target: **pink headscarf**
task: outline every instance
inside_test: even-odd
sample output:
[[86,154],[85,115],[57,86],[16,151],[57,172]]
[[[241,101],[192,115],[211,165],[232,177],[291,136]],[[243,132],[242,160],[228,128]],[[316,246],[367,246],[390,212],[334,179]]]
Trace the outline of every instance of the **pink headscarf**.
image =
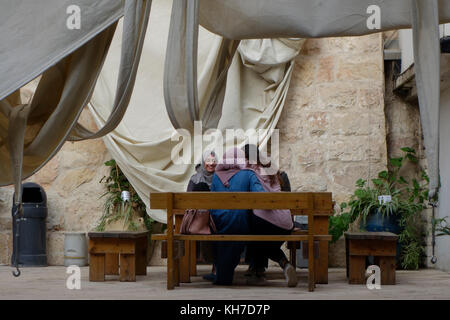
[[245,168],[246,165],[245,160],[245,153],[240,149],[236,148],[232,148],[227,150],[223,157],[223,163],[218,164],[215,171],[216,174],[222,183],[227,187],[229,186],[229,181],[236,173]]

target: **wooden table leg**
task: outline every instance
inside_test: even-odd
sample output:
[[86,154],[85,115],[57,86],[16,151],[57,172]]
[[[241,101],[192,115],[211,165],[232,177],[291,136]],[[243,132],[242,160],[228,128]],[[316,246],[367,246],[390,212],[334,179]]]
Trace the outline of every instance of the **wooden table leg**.
[[133,254],[120,254],[120,273],[119,280],[123,282],[128,281],[132,282],[136,281],[136,270],[135,255]]
[[112,253],[108,253],[106,254],[105,255],[105,274],[108,275],[119,275],[119,254]]
[[[318,241],[319,256],[318,260],[315,266],[315,279],[316,283],[323,284],[328,284],[328,252],[329,246],[328,241]],[[313,230],[314,230],[314,234],[319,235],[328,235],[329,227],[329,216],[313,216],[314,223]]]
[[328,245],[329,247],[328,241],[319,241],[319,256],[318,261],[315,266],[316,268],[316,273],[315,275],[316,279],[316,283],[321,284],[328,284]]
[[349,284],[364,284],[365,280],[365,270],[366,272],[365,263],[365,256],[356,256],[350,255],[349,258]]
[[377,257],[373,257],[375,258],[375,264],[376,264],[380,267],[381,277],[381,285],[395,285],[395,273],[396,265],[395,256],[381,256]]
[[105,281],[105,255],[103,254],[90,254],[89,275],[89,281],[101,282]]
[[148,242],[148,238],[146,237],[142,237],[137,239],[136,240],[136,251],[135,255],[136,269],[136,275],[147,275],[147,256]]
[[345,245],[346,261],[346,275],[348,279],[349,277],[349,246],[348,242],[350,241],[346,238],[345,239]]
[[167,196],[167,290],[173,290],[175,285],[174,280],[174,241],[173,236],[174,232],[173,205],[173,193],[168,193]]

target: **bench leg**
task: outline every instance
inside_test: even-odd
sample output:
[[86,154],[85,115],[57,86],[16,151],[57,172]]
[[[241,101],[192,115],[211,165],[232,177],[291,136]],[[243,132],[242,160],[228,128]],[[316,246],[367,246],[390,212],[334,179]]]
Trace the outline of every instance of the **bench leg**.
[[365,270],[366,272],[365,263],[365,256],[349,256],[349,284],[364,284],[365,280]]
[[395,257],[385,256],[382,256],[378,257],[374,257],[374,263],[380,267],[381,275],[381,285],[395,285],[395,272],[396,264]]
[[100,282],[106,281],[105,280],[105,255],[103,254],[90,254],[89,275],[89,281]]
[[189,241],[190,246],[189,250],[190,262],[190,267],[189,265],[190,271],[190,276],[197,276],[197,242],[195,241]]
[[349,278],[349,241],[346,237],[345,240],[345,244],[346,260],[346,277]]
[[167,289],[170,290],[174,289],[175,284],[174,283],[174,261],[173,254],[172,250],[169,249],[169,245],[168,243],[167,267]]
[[185,251],[183,256],[180,259],[180,268],[179,266],[180,272],[180,282],[185,283],[189,283],[190,281],[190,245],[189,241],[185,241],[184,244]]
[[179,286],[180,284],[180,258],[176,258],[175,260],[174,258],[174,284],[175,286]]
[[120,254],[120,273],[119,280],[123,282],[124,281],[128,281],[132,282],[136,281],[136,266],[135,255],[133,254]]
[[308,270],[309,274],[308,281],[308,288],[310,292],[314,291],[315,285],[315,268],[314,263],[315,265],[314,252],[314,244],[313,237],[311,236],[309,237],[308,246]]
[[108,275],[119,275],[119,254],[109,253],[110,254],[105,254],[105,274]]
[[135,257],[136,269],[136,275],[147,275],[147,255],[148,243],[148,239],[147,237],[143,237],[136,240],[136,253]]

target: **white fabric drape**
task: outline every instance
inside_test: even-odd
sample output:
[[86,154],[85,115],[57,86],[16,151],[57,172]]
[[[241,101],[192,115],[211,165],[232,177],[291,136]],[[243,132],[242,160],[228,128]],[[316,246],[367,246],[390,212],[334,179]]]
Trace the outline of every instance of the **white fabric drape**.
[[[163,84],[164,63],[171,11],[171,2],[164,0],[154,0],[153,7],[135,88],[126,114],[121,124],[110,134],[103,138],[109,151],[148,207],[149,203],[149,195],[151,191],[185,191],[188,181],[195,167],[191,164],[174,165],[171,161],[171,151],[178,142],[170,140],[174,130],[166,109]],[[223,111],[219,113],[217,126],[221,130],[228,128],[241,128],[245,130],[252,128],[271,129],[275,127],[283,107],[293,67],[292,59],[299,53],[303,40],[266,39],[243,41],[228,70],[223,101]],[[226,40],[205,30],[199,30],[198,66],[198,98],[200,117],[204,115],[216,79],[220,76],[221,64],[223,65],[221,50]],[[109,114],[112,98],[111,92],[115,85],[117,75],[114,66],[119,59],[120,51],[121,33],[117,31],[91,101],[90,108],[98,125],[102,126]],[[165,222],[165,212],[147,210],[150,216],[161,222]],[[159,32],[150,32],[156,28]],[[190,118],[186,112],[185,118]]]
[[[393,29],[413,27],[419,100],[429,169],[431,195],[436,192],[438,185],[439,53],[437,24],[450,22],[450,0],[175,0],[171,32],[165,78],[166,113],[160,95],[148,96],[163,78],[163,68],[152,67],[163,65],[162,55],[157,60],[140,65],[140,69],[145,69],[146,64],[158,72],[141,74],[139,82],[153,84],[147,93],[133,94],[137,105],[146,106],[151,102],[151,108],[140,110],[133,106],[131,113],[142,112],[132,122],[106,139],[128,139],[131,135],[136,142],[121,151],[123,158],[136,158],[136,168],[144,162],[150,169],[141,169],[152,174],[151,183],[155,190],[162,190],[175,181],[185,181],[189,168],[172,168],[167,162],[167,150],[171,150],[172,143],[168,141],[171,125],[192,130],[192,120],[203,120],[206,128],[273,128],[279,116],[288,86],[292,63],[276,59],[277,65],[266,65],[264,60],[253,63],[258,54],[248,53],[260,45],[263,53],[264,46],[279,50],[280,40],[254,40],[252,47],[242,39],[325,37],[359,35]],[[16,192],[22,177],[26,178],[41,168],[59,149],[72,132],[71,138],[75,140],[99,137],[114,129],[123,116],[131,94],[150,7],[151,0],[9,0],[0,3],[0,185],[16,183]],[[90,133],[76,123],[81,110],[91,94],[114,32],[115,24],[125,11],[127,15],[123,44],[123,61],[107,65],[109,69],[119,66],[121,73],[119,82],[112,87],[107,79],[100,86],[109,91],[108,98],[97,96],[96,109],[98,119],[105,127],[97,133]],[[161,26],[168,28],[170,0],[161,2],[168,9],[164,19],[151,18],[161,23],[154,27],[158,34],[154,41],[159,41],[159,47],[150,49],[145,55],[156,57],[166,45],[167,34],[159,31]],[[21,106],[16,91],[29,81],[44,74],[30,106]],[[67,7],[77,5],[81,10],[81,27],[78,31],[67,28]],[[379,12],[380,28],[369,28],[367,21]],[[161,152],[147,153],[136,150],[144,143]],[[224,39],[198,31],[198,23]],[[251,92],[250,96],[257,96],[259,101],[249,100],[243,92]],[[101,100],[109,102],[112,108],[99,107]],[[197,33],[210,40],[197,42]],[[138,185],[142,196],[150,190]],[[240,40],[239,56],[233,55]],[[290,45],[282,41],[285,50],[289,51]],[[148,112],[154,112],[156,116],[147,119]]]
[[[43,0],[30,1],[18,0],[13,5],[3,4],[0,14],[2,49],[0,53],[0,73],[2,77],[0,97],[7,97],[0,101],[0,185],[15,184],[15,202],[21,209],[21,180],[28,177],[38,170],[57,153],[74,129],[75,139],[97,137],[77,124],[78,117],[89,101],[108,50],[119,18],[125,14],[124,31],[127,37],[123,44],[122,61],[119,65],[120,82],[117,88],[117,100],[113,103],[112,113],[99,135],[107,134],[119,122],[128,104],[127,98],[131,94],[141,49],[147,25],[151,0],[127,0],[99,1],[94,4],[87,0],[81,0],[76,3],[76,12],[67,9],[74,6],[74,2],[66,0],[55,3],[53,7],[48,7],[49,1]],[[43,72],[32,100],[29,104],[23,105],[14,90]],[[79,14],[79,26],[75,29],[67,27],[68,14]]]

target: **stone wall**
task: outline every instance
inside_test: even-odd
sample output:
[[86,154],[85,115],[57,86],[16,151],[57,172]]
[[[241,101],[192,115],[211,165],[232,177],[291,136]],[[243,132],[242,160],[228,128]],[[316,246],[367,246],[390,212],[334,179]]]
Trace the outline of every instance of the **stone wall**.
[[[360,37],[330,38],[307,40],[301,53],[296,60],[290,89],[282,116],[278,126],[280,130],[280,167],[288,173],[293,191],[330,191],[338,204],[347,200],[353,191],[357,178],[373,178],[380,170],[384,170],[387,164],[386,123],[384,108],[384,67],[382,34],[376,34]],[[345,256],[330,254],[330,262],[331,266],[344,266]],[[342,243],[338,243],[331,252],[342,252]]]
[[[386,120],[384,110],[384,74],[383,69],[382,38],[380,33],[363,37],[316,39],[307,40],[301,54],[296,60],[291,86],[280,122],[281,167],[288,173],[293,191],[331,191],[337,203],[347,200],[354,189],[356,179],[373,177],[378,171],[385,169],[387,161],[386,133]],[[63,231],[86,231],[95,226],[102,212],[103,200],[98,200],[104,189],[98,182],[108,172],[102,163],[110,158],[101,140],[72,143],[67,142],[57,156],[30,180],[43,185],[49,198],[48,236],[48,262],[52,265],[63,264]],[[0,210],[0,264],[8,264],[11,251],[11,213],[12,187],[0,188]],[[332,246],[330,261],[332,266],[343,266],[342,242]],[[95,124],[87,113],[83,113],[83,122],[92,128]],[[157,247],[155,257],[160,252]],[[159,258],[157,264],[164,263]]]
[[[385,68],[386,87],[385,94],[385,111],[387,122],[387,134],[388,158],[398,157],[402,155],[401,147],[410,147],[414,149],[419,159],[419,166],[407,161],[402,168],[401,175],[409,179],[415,178],[421,182],[420,167],[426,170],[427,164],[421,126],[420,113],[417,99],[407,101],[401,96],[393,92],[394,78],[395,74],[400,68],[393,62],[387,62]],[[430,267],[434,266],[430,261],[432,254],[432,208],[423,209],[422,216],[425,227],[425,266]]]
[[[102,213],[103,202],[100,198],[104,191],[103,187],[99,182],[108,171],[103,163],[110,158],[102,140],[98,139],[73,143],[67,141],[56,156],[42,169],[36,174],[27,180],[40,184],[46,191],[48,200],[47,237],[47,256],[49,265],[62,265],[64,261],[64,231],[87,231],[96,226],[98,220]],[[0,188],[0,239],[0,264],[9,264],[12,251],[11,208],[12,204],[13,186]],[[96,126],[89,113],[85,109],[80,119],[87,128],[95,130]]]

